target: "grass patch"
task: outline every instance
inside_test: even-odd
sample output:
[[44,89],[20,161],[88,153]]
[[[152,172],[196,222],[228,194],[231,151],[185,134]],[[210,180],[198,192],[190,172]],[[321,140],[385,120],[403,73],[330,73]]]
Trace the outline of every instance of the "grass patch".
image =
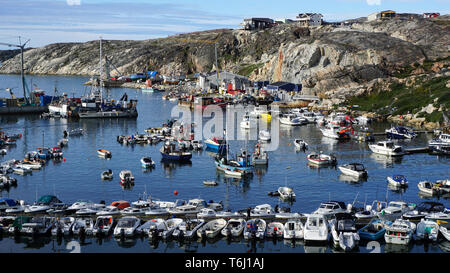
[[239,71],[238,72],[239,75],[243,75],[244,76],[249,77],[251,73],[255,70],[261,68],[264,64],[262,63],[258,63],[260,64],[252,64],[241,67]]

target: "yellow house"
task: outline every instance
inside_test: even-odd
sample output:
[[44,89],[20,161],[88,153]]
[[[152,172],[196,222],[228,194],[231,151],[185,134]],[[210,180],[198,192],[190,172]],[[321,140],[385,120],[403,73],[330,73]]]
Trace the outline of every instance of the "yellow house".
[[396,16],[396,12],[391,10],[388,10],[380,12],[381,18],[394,18]]

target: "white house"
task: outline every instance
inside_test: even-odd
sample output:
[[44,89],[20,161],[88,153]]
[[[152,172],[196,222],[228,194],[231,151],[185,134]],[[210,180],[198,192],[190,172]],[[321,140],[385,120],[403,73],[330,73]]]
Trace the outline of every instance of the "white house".
[[319,13],[302,13],[297,16],[296,17],[301,24],[307,26],[315,26],[322,25],[322,19],[323,15]]
[[370,14],[367,16],[367,21],[374,21],[381,18],[381,13],[379,12],[375,12]]

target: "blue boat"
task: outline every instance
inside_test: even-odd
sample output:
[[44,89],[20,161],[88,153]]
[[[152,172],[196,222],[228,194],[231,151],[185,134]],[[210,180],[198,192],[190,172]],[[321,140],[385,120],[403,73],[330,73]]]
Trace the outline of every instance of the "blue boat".
[[392,221],[385,221],[378,219],[374,219],[367,225],[362,228],[357,232],[362,240],[378,240],[384,237],[385,231],[386,231],[385,227],[388,226],[392,225]]
[[244,151],[238,156],[237,156],[235,160],[230,160],[223,156],[217,156],[215,159],[216,168],[225,172],[232,173],[239,173],[240,175],[244,175],[253,173],[253,169],[254,169],[253,165],[251,163],[251,156],[249,155]]
[[208,150],[214,152],[218,153],[223,154],[226,152],[226,140],[222,139],[218,139],[215,137],[211,138],[213,139],[208,139],[203,143],[205,143]]
[[389,184],[395,187],[406,187],[408,186],[408,182],[405,176],[401,175],[394,175],[391,177],[387,177],[387,180]]
[[385,130],[387,137],[393,139],[411,139],[415,137],[416,137],[416,133],[410,128],[402,126],[396,126]]
[[52,156],[50,149],[45,147],[38,147],[37,150],[38,153],[37,154],[38,158],[44,160],[50,159]]
[[176,144],[174,143],[165,143],[161,148],[160,150],[162,157],[163,160],[176,161],[189,161],[192,157],[192,153],[185,151],[182,149],[177,148]]

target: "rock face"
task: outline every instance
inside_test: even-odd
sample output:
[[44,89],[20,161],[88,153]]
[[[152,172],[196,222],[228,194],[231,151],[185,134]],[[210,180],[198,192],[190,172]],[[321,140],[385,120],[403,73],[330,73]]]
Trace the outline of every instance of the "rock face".
[[[450,39],[450,21],[429,19],[403,20],[392,19],[378,22],[355,23],[350,27],[341,27],[323,26],[306,29],[294,24],[279,25],[270,29],[258,31],[230,30],[215,32],[185,34],[170,38],[141,41],[103,41],[103,51],[117,68],[110,71],[112,75],[136,73],[147,69],[156,70],[165,75],[215,71],[215,50],[213,42],[217,39],[217,54],[220,69],[235,72],[246,71],[251,80],[286,81],[303,84],[304,93],[317,94],[333,99],[343,95],[365,93],[375,81],[391,77],[406,67],[412,67],[427,60],[445,59],[449,56],[448,43]],[[37,74],[82,75],[93,75],[98,73],[99,55],[99,40],[83,43],[61,43],[30,50],[25,53],[27,73]],[[3,62],[0,68],[0,73],[19,73],[20,55]],[[251,71],[242,69],[246,67],[253,67]]]

